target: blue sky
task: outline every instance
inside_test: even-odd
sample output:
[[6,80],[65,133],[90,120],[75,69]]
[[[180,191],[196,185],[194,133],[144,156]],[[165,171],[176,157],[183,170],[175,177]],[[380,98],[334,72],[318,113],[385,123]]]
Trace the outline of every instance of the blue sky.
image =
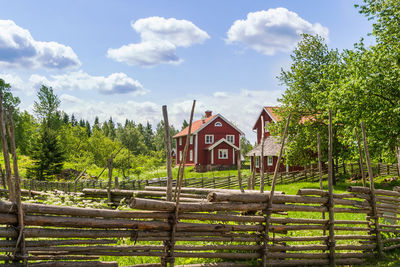
[[298,40],[298,34],[303,32],[322,35],[327,39],[329,47],[341,49],[352,48],[354,43],[371,31],[371,23],[353,7],[358,1],[345,0],[329,1],[312,0],[284,1],[132,1],[112,0],[58,1],[1,1],[0,30],[0,77],[12,84],[14,92],[22,99],[21,108],[31,110],[37,89],[43,84],[52,86],[63,102],[61,108],[70,114],[92,121],[96,115],[103,121],[111,117],[118,122],[123,122],[127,118],[138,122],[155,124],[162,119],[161,106],[167,103],[171,122],[179,129],[183,120],[188,118],[192,99],[198,99],[196,118],[200,117],[206,109],[223,114],[245,132],[248,139],[254,141],[256,136],[250,130],[262,106],[277,104],[277,99],[284,90],[276,78],[282,68],[290,67],[290,52]]

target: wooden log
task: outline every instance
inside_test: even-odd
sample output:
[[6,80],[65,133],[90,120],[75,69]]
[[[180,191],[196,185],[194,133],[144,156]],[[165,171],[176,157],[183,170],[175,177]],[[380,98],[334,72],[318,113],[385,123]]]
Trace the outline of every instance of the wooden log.
[[168,116],[167,106],[163,104],[162,109],[164,121],[165,136],[166,144],[166,155],[167,175],[167,184],[166,197],[167,201],[172,201],[172,187],[173,182],[172,165],[171,143],[170,134],[170,130]]
[[[209,193],[214,192],[240,192],[240,190],[232,189],[211,188],[205,188],[187,187],[182,187],[181,192],[184,193],[199,194],[207,196]],[[146,185],[145,190],[152,191],[165,191],[166,187],[151,186],[147,186]],[[257,190],[247,190],[246,192],[248,193],[253,192],[260,192]],[[223,178],[221,177],[214,177],[217,179]],[[283,192],[279,192],[283,194],[285,193]],[[231,177],[235,177],[233,176],[228,176]],[[275,192],[278,193],[279,191]]]
[[329,266],[333,267],[336,265],[335,250],[335,243],[334,220],[334,208],[333,189],[333,185],[337,183],[334,181],[333,172],[333,160],[332,156],[333,152],[333,144],[332,121],[332,114],[330,109],[329,112],[329,123],[328,130],[329,134],[328,155],[328,197],[328,201],[327,205],[329,217],[329,221],[328,225],[329,229],[329,235],[328,239],[326,243],[329,249]]
[[352,192],[362,193],[364,194],[368,194],[372,191],[370,189],[366,187],[356,186],[349,186],[347,189],[347,191]]
[[[117,240],[107,239],[96,239],[92,240],[88,239],[71,239],[67,240],[44,240],[30,241],[26,241],[26,246],[31,247],[43,247],[50,246],[69,245],[81,245],[102,244],[108,244],[117,243]],[[4,240],[0,241],[0,247],[15,247],[16,241],[8,240]]]
[[370,192],[372,211],[374,219],[376,239],[378,251],[380,257],[383,257],[383,248],[382,239],[380,231],[379,221],[377,207],[376,207],[375,190],[373,172],[372,167],[370,159],[366,137],[366,134],[364,122],[363,120],[361,123],[362,134],[364,146],[364,150],[366,158],[366,161],[368,169],[368,173],[370,185]]
[[[140,218],[165,219],[169,217],[169,213],[141,211],[142,212],[134,211],[128,211],[110,210],[104,209],[84,208],[61,206],[50,205],[27,203],[23,203],[23,209],[26,214],[42,214],[65,215],[87,217],[119,218],[133,218],[131,219]],[[7,213],[15,213],[16,211],[15,207],[13,206],[11,202],[5,201],[0,201],[0,212]]]
[[[252,203],[267,202],[269,197],[269,192],[259,193],[232,193],[216,192],[212,192],[208,194],[207,198],[209,202],[233,202]],[[308,197],[292,195],[276,195],[273,200],[273,203],[288,203],[286,202],[295,203],[317,203],[322,204],[327,202],[327,198],[314,197]]]
[[[30,262],[29,267],[70,267],[68,266],[77,267],[118,267],[118,266],[117,262],[112,262],[90,261],[77,262],[65,261],[60,261],[54,262],[49,261],[45,262],[31,263]],[[1,266],[17,267],[21,267],[25,266],[21,263],[13,263],[11,264],[7,264]],[[48,260],[52,260],[52,258],[47,258]],[[58,258],[56,257],[52,257],[56,260]],[[40,257],[32,257],[35,258],[39,258],[40,261]]]

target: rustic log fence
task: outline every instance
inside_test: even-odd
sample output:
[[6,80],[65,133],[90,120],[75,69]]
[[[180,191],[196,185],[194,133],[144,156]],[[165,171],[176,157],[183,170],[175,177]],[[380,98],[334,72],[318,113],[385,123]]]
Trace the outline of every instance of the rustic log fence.
[[[246,191],[242,194],[239,190],[195,188],[182,188],[179,212],[179,221],[176,225],[175,241],[173,257],[177,259],[182,258],[211,258],[237,262],[246,261],[250,264],[259,265],[264,256],[268,266],[328,265],[333,254],[337,265],[361,264],[377,252],[378,234],[382,234],[382,246],[384,251],[389,251],[400,247],[400,224],[400,193],[398,188],[392,191],[376,189],[373,196],[369,188],[359,187],[349,187],[348,193],[332,193],[334,220],[323,219],[321,214],[329,212],[329,192],[317,189],[300,189],[296,195],[286,195],[282,192],[275,192],[272,201],[268,243],[264,244],[265,216],[269,192]],[[164,201],[166,187],[148,187],[145,191],[139,192],[130,202],[131,210],[127,211],[66,207],[24,203],[22,207],[24,211],[26,258],[30,264],[44,260],[57,262],[51,266],[66,266],[64,261],[70,261],[67,266],[82,266],[82,262],[71,262],[84,259],[86,266],[117,266],[116,263],[99,261],[100,256],[152,256],[164,258],[170,255],[164,244],[170,240],[171,216],[175,211],[175,202]],[[17,260],[13,255],[19,231],[13,226],[17,223],[17,207],[9,201],[0,201],[0,253],[0,260],[7,261]],[[328,236],[325,234],[329,227],[333,223],[335,245],[333,252],[329,250]],[[373,214],[373,199],[376,199],[377,216]],[[185,203],[184,198],[192,200]]]
[[[22,179],[22,188],[35,191],[55,191],[53,190],[63,191],[67,193],[74,192],[81,192],[84,188],[107,189],[108,185],[108,181],[84,180],[67,182],[41,181],[29,179]],[[233,189],[239,187],[238,176],[233,175],[219,177],[215,176],[209,177],[183,178],[183,186],[188,187],[215,188],[220,188]],[[301,181],[314,181],[318,180],[318,169],[305,169],[307,170],[288,172],[289,173],[283,172],[279,173],[277,179],[277,184],[286,184]],[[147,186],[167,186],[167,179],[157,178],[156,179],[146,180],[118,180],[118,188],[128,190],[142,190]],[[265,184],[271,185],[272,173],[265,173]],[[260,175],[255,175],[255,183],[260,185]],[[252,178],[248,175],[242,175],[243,182]],[[247,184],[243,183],[243,188],[248,189]],[[326,174],[328,170],[324,169],[322,173]],[[111,188],[115,189],[115,183],[113,183]],[[173,183],[174,187],[176,182],[174,179]]]

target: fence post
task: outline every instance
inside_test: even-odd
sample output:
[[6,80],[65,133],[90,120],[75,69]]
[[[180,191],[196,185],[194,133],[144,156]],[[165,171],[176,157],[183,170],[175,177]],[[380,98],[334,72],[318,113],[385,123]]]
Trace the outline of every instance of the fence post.
[[201,177],[201,180],[202,188],[204,188],[204,177]]
[[231,186],[230,175],[229,177],[228,175],[228,187],[230,190]]
[[116,175],[114,178],[115,184],[115,189],[119,189],[119,179]]
[[371,204],[373,211],[373,217],[375,225],[375,231],[378,250],[379,256],[382,257],[383,255],[383,247],[381,234],[380,230],[378,213],[376,203],[376,201],[374,183],[373,173],[369,154],[368,147],[366,139],[366,135],[364,121],[362,121],[361,124],[362,133],[364,146],[364,150],[366,158],[368,170],[370,186]]
[[333,143],[332,120],[332,114],[330,109],[329,112],[329,125],[328,129],[329,135],[328,158],[328,190],[329,196],[327,204],[329,215],[329,223],[328,221],[329,229],[329,236],[327,241],[327,245],[329,249],[329,265],[332,267],[336,266],[335,251],[335,243],[334,220],[334,214],[333,207],[334,209],[333,190],[333,167],[332,165],[333,161],[332,157],[333,151]]

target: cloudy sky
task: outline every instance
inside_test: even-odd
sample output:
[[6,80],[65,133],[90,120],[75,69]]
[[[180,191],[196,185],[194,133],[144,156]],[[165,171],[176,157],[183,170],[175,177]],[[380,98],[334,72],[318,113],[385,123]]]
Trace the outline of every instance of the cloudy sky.
[[15,94],[22,99],[21,108],[30,111],[38,88],[43,84],[53,88],[62,101],[61,108],[70,114],[74,113],[76,117],[93,121],[96,115],[102,121],[112,117],[114,121],[123,122],[127,118],[138,122],[155,124],[162,119],[161,106],[167,104],[171,123],[180,129],[183,119],[188,119],[192,100],[197,99],[196,118],[200,118],[206,109],[223,114],[245,132],[248,139],[254,141],[256,135],[250,130],[263,105],[277,105],[277,100],[284,90],[277,79],[281,68],[287,69],[290,64],[290,51],[295,47],[301,33],[319,34],[327,40],[330,47],[341,49],[352,48],[354,43],[371,31],[371,24],[352,6],[360,1],[346,0],[327,1],[313,0],[280,1],[276,0],[230,1],[226,0],[178,1],[68,0],[58,1],[0,0],[1,9],[0,22],[0,77],[10,83]]

